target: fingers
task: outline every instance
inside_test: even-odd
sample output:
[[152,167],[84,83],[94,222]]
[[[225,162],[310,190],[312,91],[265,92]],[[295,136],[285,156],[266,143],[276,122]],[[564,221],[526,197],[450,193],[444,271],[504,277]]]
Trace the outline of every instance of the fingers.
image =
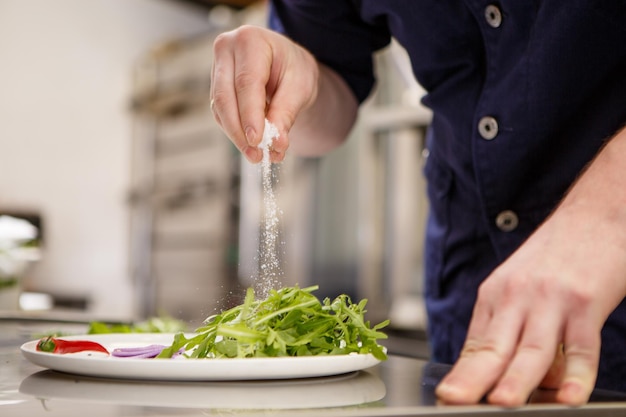
[[534,389],[538,386],[550,369],[553,363],[561,337],[561,315],[551,313],[544,303],[533,310],[525,323],[521,338],[514,355],[503,374],[488,397],[488,402],[505,406],[515,406],[523,404],[527,401]]
[[[576,307],[548,296],[533,296],[525,298],[510,285],[508,290],[484,286],[490,291],[485,291],[481,288],[465,345],[456,364],[437,388],[436,395],[446,404],[471,404],[479,402],[486,393],[488,402],[508,407],[524,405],[534,390],[540,385],[558,390],[554,398],[561,403],[573,405],[584,404],[589,398],[594,386],[598,367],[600,344],[599,330],[602,322],[590,309],[579,303]],[[516,301],[511,294],[519,293]]]
[[[597,347],[591,345],[584,349],[578,348],[569,350],[571,356],[566,360],[564,345],[560,344],[553,362],[548,372],[541,383],[538,390],[534,391],[529,402],[551,403],[558,402],[573,405],[580,405],[587,402],[594,386],[596,377],[597,361],[597,355],[595,352],[599,352],[599,343]],[[582,367],[583,371],[580,376],[576,376],[572,369],[581,369],[578,365],[572,366],[572,362],[579,362],[581,358],[585,358],[581,362],[587,362],[586,366]],[[570,373],[568,377],[569,382],[565,383],[566,367],[568,363],[568,359],[570,364]],[[588,353],[579,354],[586,350]],[[577,355],[571,352],[579,352]]]
[[247,154],[249,146],[242,127],[238,109],[239,107],[235,84],[235,56],[232,41],[233,33],[227,33],[218,36],[214,44],[214,59],[212,71],[211,106],[215,119],[236,147],[245,155],[254,162],[257,153]]
[[234,144],[250,162],[257,163],[262,159],[262,152],[256,147],[261,139],[264,126],[266,94],[265,89],[271,65],[271,54],[268,43],[260,42],[259,34],[255,34],[255,29],[248,27],[242,27],[239,31],[228,32],[217,37],[214,46],[214,62],[212,72],[211,106],[216,120]]
[[514,303],[506,297],[496,298],[490,288],[483,286],[477,301],[465,344],[458,360],[451,371],[442,381],[436,390],[437,396],[444,402],[450,404],[471,404],[479,402],[486,392],[490,390],[502,375],[514,352],[523,323],[522,319],[523,315],[519,308],[520,303]]
[[601,339],[597,324],[581,318],[571,320],[566,330],[564,341],[564,355],[565,367],[563,379],[556,397],[558,402],[573,405],[580,405],[587,402],[595,385],[599,360]]
[[317,86],[319,75],[319,70],[317,64],[311,55],[300,49],[295,49],[293,53],[292,60],[302,63],[306,71],[284,71],[281,77],[281,83],[269,86],[269,92],[272,100],[268,103],[267,118],[275,124],[280,133],[279,137],[273,144],[273,150],[279,155],[284,156],[289,144],[287,132],[295,123],[299,113],[314,102],[317,97]]
[[238,35],[234,52],[234,89],[237,107],[237,114],[240,118],[241,127],[248,146],[257,147],[261,141],[264,129],[265,111],[267,101],[266,92],[266,86],[269,80],[273,63],[272,50],[268,47],[263,47],[268,43],[261,43],[261,48],[258,41],[259,33],[248,33],[254,30],[243,26]]

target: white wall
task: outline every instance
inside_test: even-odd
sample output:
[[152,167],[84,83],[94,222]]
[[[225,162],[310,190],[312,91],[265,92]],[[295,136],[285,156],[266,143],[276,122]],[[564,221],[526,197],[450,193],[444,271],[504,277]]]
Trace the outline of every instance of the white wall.
[[41,260],[26,283],[31,290],[62,292],[73,295],[93,297],[93,313],[108,317],[128,317],[133,313],[131,286],[128,267],[128,210],[125,199],[128,191],[130,170],[131,116],[127,109],[132,80],[131,67],[145,51],[161,41],[206,29],[207,23],[203,12],[165,0],[0,0],[0,210],[15,209],[37,210],[44,216],[47,243]]

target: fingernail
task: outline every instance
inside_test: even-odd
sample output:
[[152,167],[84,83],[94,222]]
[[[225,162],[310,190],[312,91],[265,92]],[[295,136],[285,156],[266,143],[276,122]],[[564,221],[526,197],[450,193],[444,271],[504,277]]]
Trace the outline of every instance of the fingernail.
[[527,400],[519,393],[513,392],[505,388],[500,388],[502,389],[497,389],[488,395],[488,401],[489,403],[501,405],[507,407],[514,407],[523,405]]
[[436,391],[437,396],[441,397],[448,400],[454,399],[458,398],[461,392],[457,387],[453,385],[448,383],[442,382],[437,386]]
[[480,400],[480,396],[476,397],[477,393],[467,387],[463,387],[458,384],[454,384],[447,382],[441,382],[436,389],[436,396],[444,402],[451,405],[455,405],[472,404],[476,403]]
[[584,404],[588,400],[589,394],[585,388],[578,382],[574,381],[565,381],[561,387],[557,396],[557,400],[560,402],[572,405],[577,405]]
[[254,146],[255,146],[258,144],[253,141],[256,139],[256,134],[255,130],[251,127],[247,127],[245,130],[245,133],[246,139],[249,145]]

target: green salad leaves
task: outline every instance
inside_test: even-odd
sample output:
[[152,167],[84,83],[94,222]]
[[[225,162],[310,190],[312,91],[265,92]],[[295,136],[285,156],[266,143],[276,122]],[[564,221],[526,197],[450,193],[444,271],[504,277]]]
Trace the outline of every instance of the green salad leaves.
[[322,302],[311,293],[319,287],[313,286],[308,288],[288,287],[271,291],[269,296],[263,300],[256,299],[252,288],[248,288],[244,303],[206,319],[203,326],[197,329],[195,334],[187,336],[182,332],[175,335],[172,345],[161,352],[158,358],[169,358],[184,348],[190,358],[236,358],[329,355],[337,355],[353,353],[370,354],[383,361],[387,358],[386,351],[376,340],[388,338],[380,329],[388,325],[388,320],[371,327],[369,322],[364,319],[366,299],[354,304],[347,295],[341,295],[332,300],[327,298]]

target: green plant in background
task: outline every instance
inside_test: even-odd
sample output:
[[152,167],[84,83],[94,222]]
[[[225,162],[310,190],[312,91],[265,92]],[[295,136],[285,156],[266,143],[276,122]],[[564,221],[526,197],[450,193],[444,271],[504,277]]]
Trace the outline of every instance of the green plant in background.
[[7,288],[15,287],[18,283],[18,279],[13,277],[6,277],[0,276],[0,290]]
[[149,318],[148,320],[132,324],[118,323],[107,323],[95,321],[90,323],[87,334],[129,333],[171,333],[184,332],[188,330],[186,322],[175,319],[166,315],[159,315],[161,316]]

